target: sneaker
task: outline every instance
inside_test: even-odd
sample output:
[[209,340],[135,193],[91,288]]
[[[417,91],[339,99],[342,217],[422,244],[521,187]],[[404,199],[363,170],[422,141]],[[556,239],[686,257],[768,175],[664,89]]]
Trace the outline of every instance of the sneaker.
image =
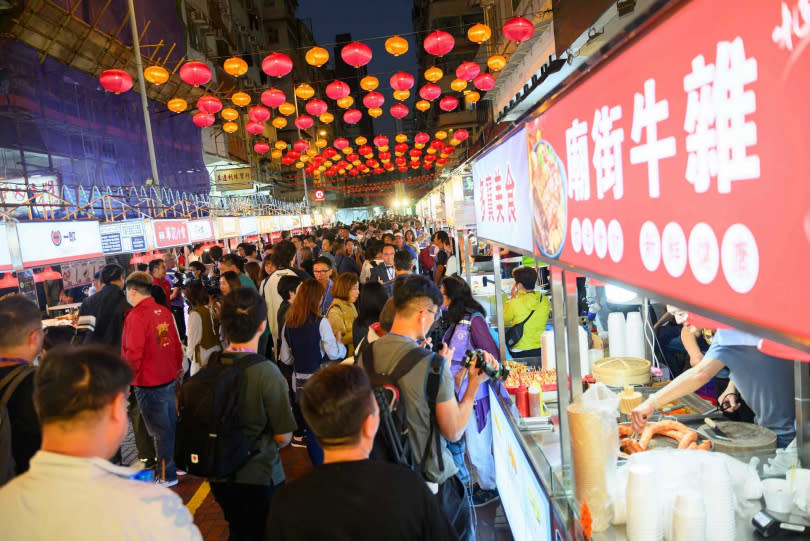
[[477,486],[472,495],[474,507],[481,507],[499,499],[499,495],[496,489],[488,490],[482,489]]
[[168,480],[164,481],[162,480],[158,480],[154,483],[156,484],[163,487],[170,488],[175,486],[178,485],[179,481],[178,479],[174,479],[172,480]]
[[179,476],[183,476],[187,475],[187,472],[183,470],[179,469],[176,469],[176,474]]
[[302,448],[306,448],[307,444],[305,436],[293,436],[292,440],[290,445],[293,447]]

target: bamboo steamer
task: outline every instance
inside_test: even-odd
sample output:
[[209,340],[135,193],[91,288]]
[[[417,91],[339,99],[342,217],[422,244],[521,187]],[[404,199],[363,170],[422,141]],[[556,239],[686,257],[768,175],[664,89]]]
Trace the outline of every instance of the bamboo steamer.
[[597,381],[609,386],[623,387],[627,385],[643,385],[648,384],[651,380],[651,376],[650,371],[651,365],[650,361],[644,359],[632,357],[609,357],[593,362],[592,374]]

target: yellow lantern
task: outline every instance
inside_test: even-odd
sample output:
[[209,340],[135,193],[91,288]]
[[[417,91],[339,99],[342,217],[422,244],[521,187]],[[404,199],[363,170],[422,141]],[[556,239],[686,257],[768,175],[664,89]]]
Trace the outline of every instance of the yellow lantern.
[[231,100],[236,106],[243,107],[251,103],[251,99],[250,95],[244,92],[240,91],[235,93],[231,96]]
[[352,162],[353,165],[357,167],[361,165],[362,163],[362,161],[360,160],[356,160]]
[[322,138],[319,138],[315,140],[315,146],[320,149],[324,148],[326,147],[328,143],[326,139]]
[[475,103],[479,101],[480,99],[480,93],[476,91],[469,91],[464,95],[465,100],[469,103]]
[[441,140],[442,140],[446,139],[448,135],[446,131],[442,130],[440,130],[435,133],[435,138]]
[[351,96],[347,96],[343,98],[341,98],[336,102],[339,107],[343,109],[346,109],[350,107],[354,104],[354,98]]
[[430,103],[426,100],[420,100],[415,103],[416,110],[417,109],[420,111],[427,111],[431,107]]
[[327,160],[324,162],[324,166],[328,167],[332,167],[333,163],[331,160]]
[[425,144],[421,143],[415,143],[414,146],[414,148],[419,149],[423,149],[425,146]]
[[395,141],[398,143],[403,143],[407,141],[408,139],[407,135],[400,133],[395,136]]
[[313,97],[315,93],[314,89],[309,85],[305,83],[300,84],[295,90],[295,94],[298,98],[303,100],[307,100]]
[[379,81],[377,77],[371,76],[366,76],[361,79],[360,83],[361,89],[368,91],[372,91],[379,87]]
[[275,148],[282,151],[286,149],[287,148],[287,144],[285,141],[281,140],[277,140],[275,144],[274,145]]
[[459,92],[463,91],[467,86],[468,84],[466,80],[455,78],[450,84],[450,88],[455,91]]
[[225,122],[222,127],[223,131],[227,133],[233,133],[237,131],[238,129],[238,124],[234,122]]
[[296,112],[296,106],[288,102],[285,102],[278,106],[278,111],[283,115],[288,116]]
[[440,80],[443,76],[443,71],[439,68],[434,66],[427,69],[424,74],[425,79],[429,81],[434,83]]
[[187,102],[181,98],[172,98],[167,104],[168,109],[176,113],[182,112],[186,110],[188,106]]
[[389,146],[387,145],[383,146],[378,148],[378,152],[388,152],[389,148]]
[[306,154],[311,157],[313,157],[318,154],[318,152],[317,148],[311,147],[306,150]]
[[426,150],[427,153],[432,155],[435,154],[436,154],[437,150],[431,147]]
[[144,71],[144,78],[149,82],[153,84],[158,85],[162,84],[168,81],[169,77],[168,71],[164,68],[160,66],[149,66]]
[[351,154],[353,152],[353,148],[350,146],[343,148],[342,151],[345,155]]
[[221,112],[222,118],[228,121],[235,121],[239,116],[239,112],[234,109],[229,107],[225,107]]
[[286,127],[288,123],[287,119],[283,117],[275,117],[271,122],[272,126],[277,129],[282,129]]
[[488,58],[487,63],[488,68],[492,71],[498,71],[502,70],[505,66],[507,62],[506,58],[501,55],[493,55]]
[[305,167],[305,166],[304,162],[300,161],[299,161],[295,163],[295,167],[298,169],[301,169]]
[[359,136],[355,138],[355,144],[359,146],[365,145],[367,143],[367,139],[366,138],[362,136]]
[[385,48],[388,53],[394,56],[399,56],[403,54],[408,51],[409,46],[407,40],[397,35],[392,37],[388,38],[385,43]]
[[281,150],[276,149],[271,151],[271,158],[274,159],[279,159],[282,157],[283,153]]
[[371,108],[367,111],[370,116],[375,118],[379,117],[383,114],[383,110],[380,108]]
[[392,93],[394,94],[393,95],[394,99],[402,101],[408,99],[410,96],[410,91],[408,90],[397,90]]
[[319,119],[323,124],[328,124],[334,121],[334,115],[331,113],[327,112],[320,114]]
[[329,59],[329,54],[327,50],[321,47],[315,46],[308,50],[305,56],[305,60],[308,64],[316,67],[320,67],[324,65]]
[[310,156],[306,154],[304,154],[300,156],[300,161],[304,163],[306,163],[310,161]]
[[468,31],[467,35],[470,41],[479,44],[483,43],[490,39],[492,33],[490,27],[484,24],[478,23],[471,27]]
[[457,146],[462,142],[454,138],[451,138],[450,141],[449,141],[452,146]]
[[232,57],[225,60],[224,65],[223,65],[225,72],[234,77],[238,77],[245,74],[248,70],[248,66],[246,62],[242,59],[238,57]]
[[339,172],[340,175],[345,175],[346,173],[346,169],[340,169]]

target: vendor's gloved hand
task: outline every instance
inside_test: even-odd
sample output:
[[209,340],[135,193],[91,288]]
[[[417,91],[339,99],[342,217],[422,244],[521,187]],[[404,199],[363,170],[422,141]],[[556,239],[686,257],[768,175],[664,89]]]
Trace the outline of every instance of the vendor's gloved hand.
[[721,406],[721,408],[724,412],[729,413],[736,411],[741,407],[741,405],[737,398],[738,395],[732,390],[728,390],[722,393],[718,399],[718,402]]
[[647,399],[647,400],[632,410],[631,414],[632,428],[634,432],[638,433],[642,432],[650,417],[652,416],[656,409],[652,399]]

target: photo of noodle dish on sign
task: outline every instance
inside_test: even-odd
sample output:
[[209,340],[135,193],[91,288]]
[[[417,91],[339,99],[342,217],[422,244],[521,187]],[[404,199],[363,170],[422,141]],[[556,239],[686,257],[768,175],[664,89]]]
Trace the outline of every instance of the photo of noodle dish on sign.
[[541,139],[537,131],[537,138],[533,142],[531,134],[528,135],[529,143],[529,172],[533,217],[533,235],[536,252],[546,257],[557,258],[561,253],[566,235],[567,225],[566,177],[563,164],[549,142]]

